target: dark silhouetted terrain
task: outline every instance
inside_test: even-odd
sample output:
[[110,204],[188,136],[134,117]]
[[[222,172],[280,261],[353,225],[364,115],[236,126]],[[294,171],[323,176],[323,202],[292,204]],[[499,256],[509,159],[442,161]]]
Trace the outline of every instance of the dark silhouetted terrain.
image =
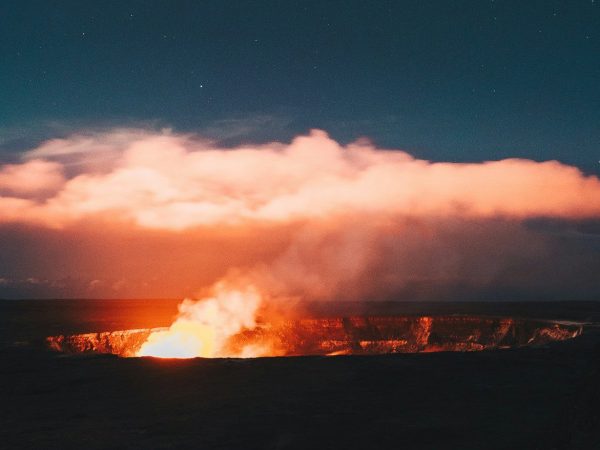
[[[285,358],[163,360],[96,355],[67,356],[47,350],[41,343],[46,336],[63,333],[78,333],[169,325],[178,301],[85,301],[0,301],[0,399],[0,447],[9,449],[200,448],[281,449],[336,448],[486,449],[597,449],[599,440],[600,333],[594,323],[600,322],[600,303],[473,303],[344,305],[344,312],[365,314],[472,314],[591,322],[580,337],[539,347],[481,352]],[[320,317],[339,312],[339,306],[311,305],[312,314]]]

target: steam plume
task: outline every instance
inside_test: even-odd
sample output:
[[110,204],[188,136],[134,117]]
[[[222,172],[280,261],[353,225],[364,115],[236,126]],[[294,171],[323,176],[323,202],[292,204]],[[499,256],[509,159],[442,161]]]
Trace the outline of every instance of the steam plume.
[[[222,149],[196,136],[133,130],[117,130],[108,133],[78,135],[49,141],[26,153],[22,163],[0,167],[0,245],[14,250],[11,257],[0,255],[0,274],[4,290],[30,279],[49,290],[71,289],[71,295],[125,296],[191,295],[236,270],[258,287],[288,298],[374,298],[378,297],[437,298],[449,290],[465,295],[502,288],[506,293],[537,292],[543,296],[566,280],[595,293],[600,287],[587,275],[599,267],[598,255],[529,225],[530,220],[540,218],[569,222],[600,219],[600,180],[563,163],[512,159],[479,163],[434,163],[416,159],[404,152],[378,149],[364,140],[344,147],[317,130],[290,142]],[[60,262],[49,267],[48,260]]]

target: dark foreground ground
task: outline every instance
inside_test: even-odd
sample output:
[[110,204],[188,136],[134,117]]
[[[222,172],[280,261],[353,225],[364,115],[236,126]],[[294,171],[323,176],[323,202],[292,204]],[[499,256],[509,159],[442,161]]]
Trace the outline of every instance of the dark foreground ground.
[[[45,335],[168,325],[175,310],[176,301],[18,301],[0,303],[0,448],[79,449],[127,448],[142,449],[195,448],[284,449],[338,449],[369,448],[420,449],[600,449],[600,329],[590,324],[580,338],[540,348],[467,353],[414,354],[410,355],[273,358],[246,360],[181,360],[127,359],[103,355],[64,356],[51,353],[37,345]],[[437,314],[464,313],[600,322],[600,303],[472,304],[376,304],[365,311],[361,305],[347,306],[352,313]],[[318,315],[331,313],[325,306],[313,308]]]

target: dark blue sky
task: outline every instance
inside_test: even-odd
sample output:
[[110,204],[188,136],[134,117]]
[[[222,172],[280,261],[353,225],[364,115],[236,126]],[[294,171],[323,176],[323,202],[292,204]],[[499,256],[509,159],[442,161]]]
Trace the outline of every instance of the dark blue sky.
[[524,157],[538,160],[555,159],[577,165],[592,174],[600,171],[600,1],[583,0],[551,1],[295,1],[41,1],[10,1],[0,3],[0,148],[5,158],[45,137],[54,137],[80,128],[122,126],[169,127],[208,134],[232,145],[240,141],[285,140],[312,127],[325,129],[342,142],[369,135],[380,147],[401,148],[427,159],[458,161]]

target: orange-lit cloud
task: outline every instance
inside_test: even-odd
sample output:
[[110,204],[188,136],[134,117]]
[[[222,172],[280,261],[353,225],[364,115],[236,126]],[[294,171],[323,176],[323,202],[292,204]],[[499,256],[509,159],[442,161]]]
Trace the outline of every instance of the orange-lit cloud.
[[[503,216],[521,218],[535,216],[576,218],[600,216],[600,181],[595,177],[587,177],[575,168],[553,161],[540,163],[515,159],[471,164],[433,163],[415,159],[403,152],[379,150],[365,143],[343,147],[319,130],[295,139],[289,145],[277,144],[223,150],[187,136],[120,131],[114,136],[109,134],[51,141],[30,152],[26,163],[4,167],[0,173],[0,187],[4,194],[0,200],[0,222],[34,222],[51,227],[60,227],[85,219],[131,223],[144,228],[182,230],[200,226],[262,222],[277,223],[308,219],[320,219],[351,213],[391,216],[397,215],[483,217]],[[95,168],[86,163],[84,171],[64,180],[60,159],[79,155],[82,162],[106,153],[113,155],[109,167]],[[31,199],[32,194],[49,192],[54,195]]]
[[65,181],[62,165],[58,163],[41,160],[33,160],[20,164],[11,164],[0,167],[0,195],[4,198],[16,200],[20,200],[47,195],[55,195],[58,190],[64,185]]
[[[251,279],[251,284],[285,296],[321,299],[334,297],[365,298],[403,296],[407,298],[436,298],[450,285],[459,292],[499,285],[508,291],[544,292],[575,270],[584,275],[598,266],[597,253],[584,251],[527,225],[526,220],[538,218],[565,220],[600,219],[600,179],[555,161],[541,163],[516,159],[478,163],[434,163],[416,159],[404,152],[378,149],[366,142],[342,146],[319,130],[286,144],[278,143],[223,149],[195,136],[132,130],[117,130],[111,133],[84,134],[46,142],[25,154],[22,163],[0,167],[0,242],[6,250],[0,257],[0,278],[19,284],[30,278],[52,290],[77,284],[76,295],[155,296],[191,294],[233,271]],[[561,259],[573,263],[561,272],[557,268]],[[599,288],[586,278],[585,287]],[[556,260],[552,267],[539,259]]]

